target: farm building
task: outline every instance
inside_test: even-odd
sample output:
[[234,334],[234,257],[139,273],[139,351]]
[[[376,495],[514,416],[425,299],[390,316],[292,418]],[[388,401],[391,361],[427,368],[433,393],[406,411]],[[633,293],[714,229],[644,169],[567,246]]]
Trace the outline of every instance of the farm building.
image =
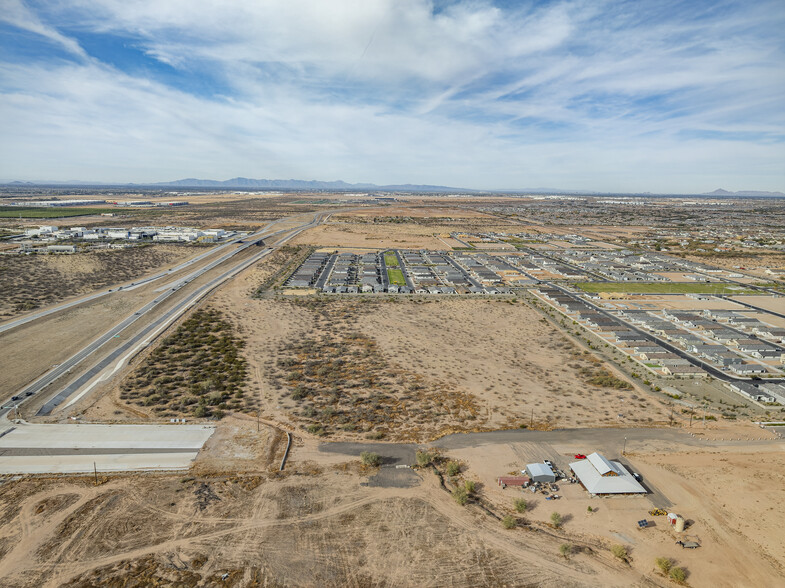
[[646,491],[621,463],[609,460],[597,452],[587,455],[587,459],[571,463],[570,468],[582,485],[589,493],[597,495],[626,494],[645,494]]
[[555,482],[556,478],[551,468],[547,465],[543,463],[534,463],[530,464],[527,464],[525,472],[530,478],[532,482]]

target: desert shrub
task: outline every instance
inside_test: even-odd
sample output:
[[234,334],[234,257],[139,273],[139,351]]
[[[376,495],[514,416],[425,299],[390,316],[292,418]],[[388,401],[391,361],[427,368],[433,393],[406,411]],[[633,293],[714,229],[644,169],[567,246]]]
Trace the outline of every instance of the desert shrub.
[[657,566],[663,573],[667,575],[671,569],[673,565],[673,561],[669,558],[665,557],[658,557],[655,561]]
[[449,476],[455,476],[459,474],[461,470],[461,467],[459,463],[452,461],[446,465],[446,471]]
[[557,512],[553,512],[550,517],[551,523],[555,528],[559,528],[562,524],[563,520],[561,515]]
[[432,462],[433,458],[432,454],[426,451],[416,451],[416,459],[417,465],[422,466],[426,466]]
[[680,584],[684,583],[686,579],[686,572],[683,568],[679,567],[672,567],[669,572],[669,577],[674,581]]
[[380,465],[381,461],[381,456],[376,453],[364,451],[360,455],[361,460],[364,465],[371,466],[375,467]]
[[466,491],[469,495],[472,495],[476,493],[476,485],[475,481],[471,480],[466,480],[464,484],[464,487]]
[[525,499],[521,498],[517,499],[516,499],[514,503],[516,511],[520,513],[524,513],[527,511],[528,505]]
[[560,546],[560,553],[566,560],[568,557],[572,552],[573,548],[572,544],[568,543],[565,543]]
[[512,515],[507,515],[502,519],[502,523],[505,529],[513,529],[517,527],[517,521]]
[[623,546],[618,544],[614,544],[611,548],[611,553],[616,557],[625,562],[628,560],[628,553],[627,549]]
[[465,487],[458,487],[453,490],[452,494],[453,498],[458,504],[463,506],[468,502],[469,496],[468,492],[466,491]]

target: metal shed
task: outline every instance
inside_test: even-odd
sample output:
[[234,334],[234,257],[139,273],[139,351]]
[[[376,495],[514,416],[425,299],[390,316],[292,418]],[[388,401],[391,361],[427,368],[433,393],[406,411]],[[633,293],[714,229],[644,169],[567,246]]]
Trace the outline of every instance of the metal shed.
[[556,482],[556,477],[551,468],[547,465],[543,463],[534,463],[532,464],[527,464],[525,472],[530,476],[532,482]]

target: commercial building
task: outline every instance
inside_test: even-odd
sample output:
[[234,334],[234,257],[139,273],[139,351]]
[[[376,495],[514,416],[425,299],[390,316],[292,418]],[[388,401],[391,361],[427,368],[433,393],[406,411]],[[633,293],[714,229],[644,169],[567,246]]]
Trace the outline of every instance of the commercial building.
[[635,478],[620,462],[609,460],[597,452],[587,455],[587,459],[574,462],[570,464],[570,468],[581,484],[589,493],[596,495],[643,494],[647,492]]

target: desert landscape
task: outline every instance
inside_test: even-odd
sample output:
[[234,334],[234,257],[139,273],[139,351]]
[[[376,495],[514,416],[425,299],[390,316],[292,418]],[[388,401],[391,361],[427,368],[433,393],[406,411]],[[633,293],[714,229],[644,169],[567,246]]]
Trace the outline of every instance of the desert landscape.
[[[501,295],[325,295],[316,288],[292,288],[286,280],[313,251],[363,253],[397,249],[466,249],[451,233],[460,233],[479,251],[506,255],[532,245],[537,252],[574,246],[564,226],[524,225],[471,207],[437,206],[420,196],[407,204],[324,212],[322,220],[258,259],[242,252],[237,259],[253,261],[193,305],[105,379],[43,418],[35,415],[41,401],[20,412],[33,422],[66,423],[162,424],[176,420],[216,427],[187,470],[79,474],[8,476],[1,479],[0,580],[7,586],[433,586],[719,586],[762,585],[785,572],[785,536],[775,521],[784,502],[783,443],[775,430],[720,415],[729,405],[708,404],[708,420],[701,421],[692,396],[716,393],[713,382],[636,376],[637,365],[604,346],[526,287]],[[176,277],[68,309],[2,335],[9,349],[2,361],[13,388],[33,379],[41,364],[21,360],[37,349],[47,349],[48,365],[57,364],[105,330],[115,316],[187,284]],[[558,499],[499,483],[499,476],[517,476],[529,464],[547,460],[566,472],[575,455],[596,451],[622,461],[641,476],[649,492],[642,496],[596,497],[566,480],[558,481]],[[188,257],[127,258],[137,274],[104,273],[95,284],[79,277],[96,270],[89,258],[42,256],[24,259],[39,272],[56,263],[83,289],[63,291],[64,301],[182,261]],[[312,198],[265,199],[254,222],[273,217],[277,208],[319,207]],[[604,239],[595,249],[609,251],[642,229],[601,230],[595,226],[590,233]],[[204,198],[204,207],[228,205],[220,218],[229,226],[244,226],[236,200]],[[649,296],[650,308],[690,310],[694,304],[688,297]],[[475,235],[523,232],[544,237],[495,245]],[[658,508],[683,514],[689,527],[676,534],[664,517],[648,514]],[[295,231],[316,213],[299,211],[270,230]],[[762,295],[741,298],[777,312],[777,299]],[[708,311],[743,307],[720,299],[704,303]],[[39,450],[13,447],[0,450],[14,456]],[[677,540],[698,541],[700,550],[682,549]],[[563,278],[549,269],[540,275],[563,285]],[[66,455],[99,449],[47,449]],[[628,300],[608,301],[608,308],[623,310]],[[165,245],[162,252],[189,250]]]

